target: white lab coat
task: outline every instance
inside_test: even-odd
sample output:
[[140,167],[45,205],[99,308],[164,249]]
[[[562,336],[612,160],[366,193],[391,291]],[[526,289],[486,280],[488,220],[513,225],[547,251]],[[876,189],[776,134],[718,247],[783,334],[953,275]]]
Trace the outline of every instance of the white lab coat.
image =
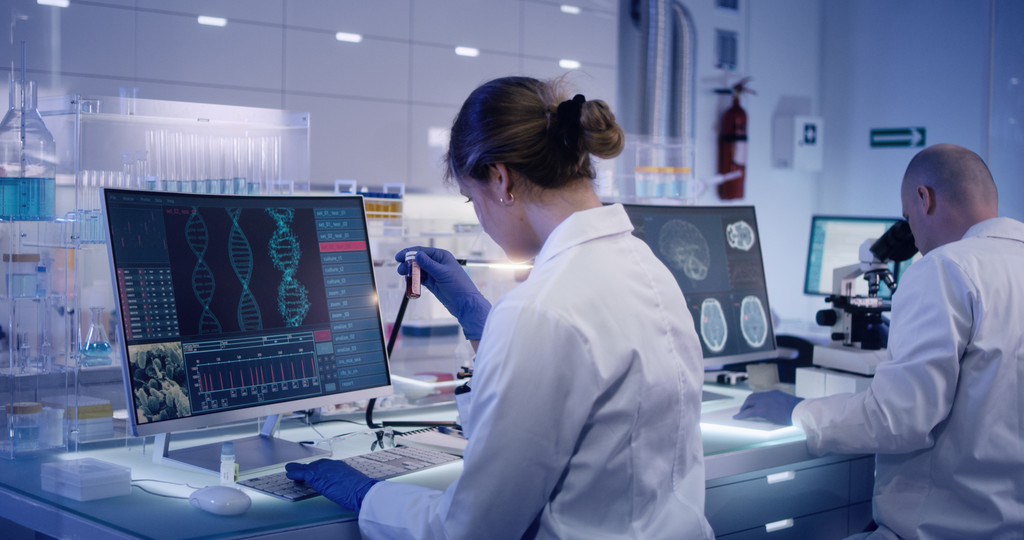
[[937,248],[910,267],[893,298],[887,360],[880,363],[868,391],[802,401],[793,412],[794,423],[804,428],[812,452],[877,453],[873,507],[874,519],[880,526],[878,535],[889,538],[1024,538],[1024,224],[1007,218],[994,218],[972,226],[961,240]]
[[361,530],[366,537],[407,538],[712,538],[712,532],[704,517],[703,454],[699,421],[702,379],[702,354],[695,328],[675,279],[644,243],[631,235],[632,226],[621,205],[615,205],[574,213],[552,232],[537,257],[529,278],[496,302],[488,318],[478,350],[469,398],[472,413],[462,419],[470,434],[461,476],[445,492],[394,482],[378,483],[368,492],[358,517]]

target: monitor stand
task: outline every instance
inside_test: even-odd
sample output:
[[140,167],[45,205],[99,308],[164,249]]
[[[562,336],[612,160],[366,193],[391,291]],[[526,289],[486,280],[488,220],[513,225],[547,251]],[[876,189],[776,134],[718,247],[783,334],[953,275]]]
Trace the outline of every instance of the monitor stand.
[[[294,461],[306,461],[332,453],[329,451],[277,438],[273,436],[279,418],[277,414],[266,418],[259,435],[232,440],[240,474],[256,472]],[[222,442],[211,443],[170,450],[170,433],[156,434],[154,442],[153,461],[160,464],[175,465],[207,472],[219,473]]]

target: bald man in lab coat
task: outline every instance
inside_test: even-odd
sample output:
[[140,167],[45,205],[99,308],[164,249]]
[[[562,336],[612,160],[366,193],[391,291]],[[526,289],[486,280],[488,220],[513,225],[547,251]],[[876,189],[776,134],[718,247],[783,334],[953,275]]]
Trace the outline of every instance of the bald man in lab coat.
[[943,143],[922,150],[909,164],[901,188],[902,209],[923,257],[909,268],[893,298],[887,359],[880,363],[867,391],[803,400],[777,391],[750,395],[737,417],[764,417],[779,423],[794,423],[806,432],[808,448],[815,453],[877,453],[872,515],[879,528],[857,538],[1024,538],[1024,223],[997,215],[997,188],[985,163],[974,151]]

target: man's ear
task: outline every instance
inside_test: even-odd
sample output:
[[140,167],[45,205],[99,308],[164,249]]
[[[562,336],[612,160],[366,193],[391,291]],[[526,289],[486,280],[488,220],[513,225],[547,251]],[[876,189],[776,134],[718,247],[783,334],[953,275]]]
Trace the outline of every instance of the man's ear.
[[931,215],[935,212],[936,206],[936,195],[934,189],[930,187],[922,185],[917,186],[916,195],[917,195],[919,204],[921,204],[925,215]]

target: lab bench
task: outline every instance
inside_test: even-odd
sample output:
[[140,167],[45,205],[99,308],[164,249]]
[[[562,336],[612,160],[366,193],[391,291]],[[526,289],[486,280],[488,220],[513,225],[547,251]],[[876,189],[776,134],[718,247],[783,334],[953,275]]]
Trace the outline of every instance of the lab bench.
[[[122,441],[82,446],[78,452],[61,455],[49,454],[4,463],[0,470],[0,517],[49,536],[83,538],[284,538],[301,534],[304,540],[323,538],[359,538],[355,515],[322,497],[289,503],[249,490],[253,506],[242,516],[216,516],[194,508],[185,500],[152,495],[136,485],[171,496],[187,496],[193,488],[217,483],[217,474],[197,472],[152,462],[153,446],[145,439],[127,439]],[[812,456],[807,451],[803,434],[794,428],[770,431],[722,429],[718,426],[702,425],[706,473],[706,514],[718,538],[739,539],[760,538],[779,539],[796,538],[837,539],[862,530],[870,521],[874,457],[842,455]],[[91,457],[131,468],[133,485],[130,495],[82,502],[42,490],[39,470],[46,461]],[[279,436],[296,441],[330,438],[362,428],[356,424],[343,422],[321,423],[315,429],[293,420],[283,425]],[[392,479],[442,489],[461,473],[461,461]],[[259,427],[254,424],[175,437],[175,443],[193,444],[242,436]],[[331,446],[335,458],[367,452],[373,436],[362,434],[336,440]],[[419,416],[432,419],[455,415],[450,403],[406,412],[382,412],[378,418]],[[731,398],[704,404],[711,411],[737,407],[748,391],[717,387],[711,390]],[[9,524],[0,520],[0,527],[11,531]]]

